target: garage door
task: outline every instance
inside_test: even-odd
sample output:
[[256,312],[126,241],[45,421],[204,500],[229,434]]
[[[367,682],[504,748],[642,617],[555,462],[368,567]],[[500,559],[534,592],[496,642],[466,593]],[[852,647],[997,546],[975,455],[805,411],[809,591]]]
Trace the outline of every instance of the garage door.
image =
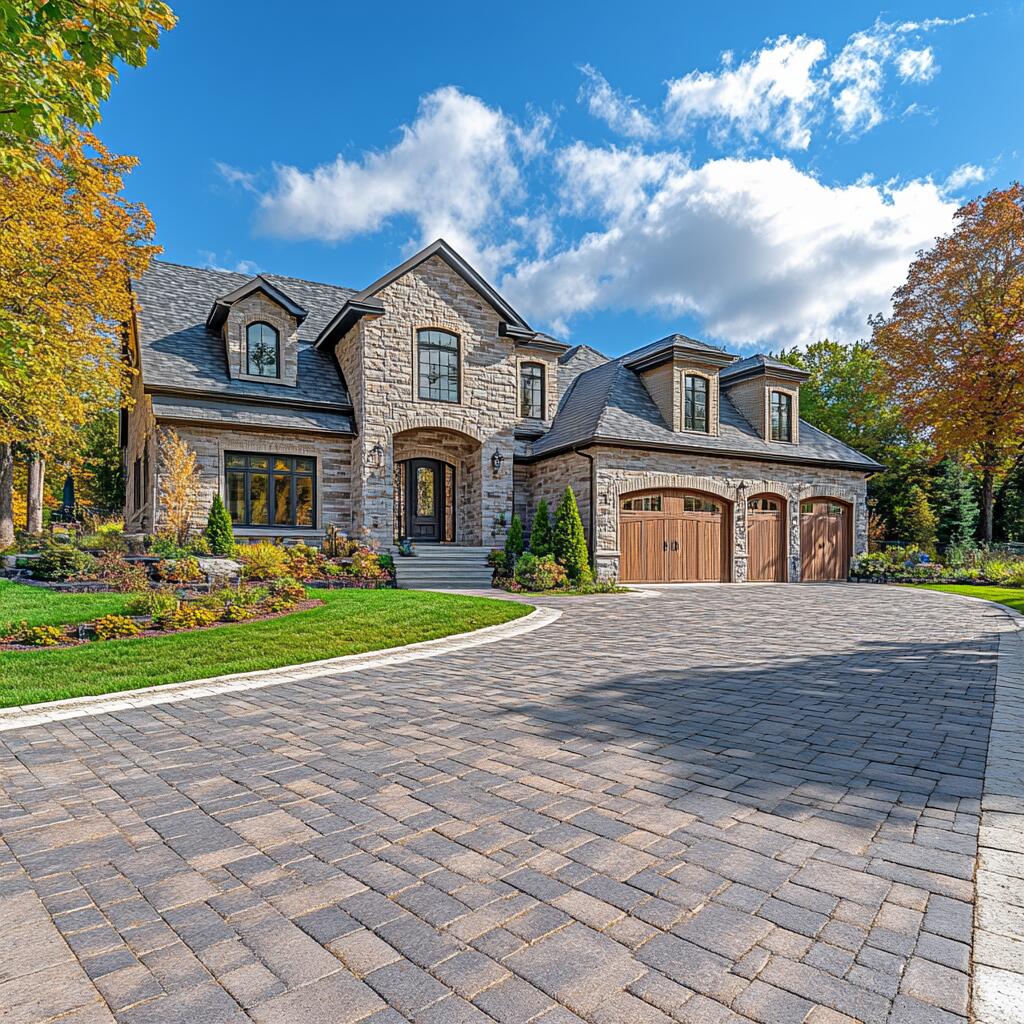
[[747,523],[748,543],[748,581],[779,582],[786,580],[785,566],[786,558],[784,501],[776,495],[758,495],[748,499]]
[[847,578],[851,547],[850,540],[851,516],[847,505],[828,499],[812,499],[801,502],[801,545],[802,579],[808,581],[843,580]]
[[620,541],[621,557],[620,578],[625,582],[710,582],[728,580],[728,510],[721,500],[702,495],[682,492],[660,491],[633,495],[622,499],[620,510]]

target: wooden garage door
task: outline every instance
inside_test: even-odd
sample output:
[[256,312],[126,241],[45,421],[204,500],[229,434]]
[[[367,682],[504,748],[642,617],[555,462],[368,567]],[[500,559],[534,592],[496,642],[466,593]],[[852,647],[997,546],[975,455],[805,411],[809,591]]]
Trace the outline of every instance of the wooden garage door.
[[728,579],[728,511],[722,501],[704,495],[667,491],[632,495],[622,500],[620,514],[621,579],[625,582],[714,582]]
[[775,495],[758,495],[748,499],[747,512],[748,556],[748,581],[782,582],[786,579],[785,567],[786,559],[784,500]]
[[802,579],[808,581],[843,580],[847,579],[850,554],[850,513],[847,505],[828,499],[812,499],[801,502],[801,545]]

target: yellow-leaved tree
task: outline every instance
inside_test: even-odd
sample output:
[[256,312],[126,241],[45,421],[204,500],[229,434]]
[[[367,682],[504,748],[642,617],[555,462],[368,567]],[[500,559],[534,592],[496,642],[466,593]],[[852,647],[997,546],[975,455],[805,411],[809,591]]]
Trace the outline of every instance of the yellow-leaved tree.
[[[74,145],[62,149],[40,144],[36,157],[43,170],[0,175],[0,549],[13,543],[12,498],[14,453],[23,452],[31,459],[59,457],[74,445],[76,432],[91,419],[126,395],[132,372],[122,355],[133,310],[129,279],[140,275],[158,248],[152,244],[153,223],[144,205],[123,198],[124,176],[136,165],[134,158],[111,155],[94,136],[81,130]],[[33,472],[42,487],[39,467]]]
[[160,503],[163,514],[161,532],[170,535],[180,546],[187,542],[193,518],[199,509],[200,479],[197,455],[183,438],[171,429],[161,432],[159,449],[160,463]]

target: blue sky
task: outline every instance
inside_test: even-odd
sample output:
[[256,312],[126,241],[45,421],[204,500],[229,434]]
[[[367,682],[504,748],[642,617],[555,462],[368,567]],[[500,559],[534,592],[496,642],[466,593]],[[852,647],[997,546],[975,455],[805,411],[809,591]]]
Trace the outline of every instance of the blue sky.
[[884,309],[915,251],[949,228],[960,201],[1022,177],[1020,96],[1024,88],[1024,4],[909,3],[887,8],[857,3],[594,4],[295,4],[286,18],[279,3],[178,1],[179,22],[144,69],[123,72],[97,130],[110,148],[142,159],[129,190],[154,213],[165,260],[279,273],[360,288],[441,234],[493,281],[534,327],[617,354],[677,329],[743,352],[810,342],[825,335],[848,342],[864,335],[866,315]]

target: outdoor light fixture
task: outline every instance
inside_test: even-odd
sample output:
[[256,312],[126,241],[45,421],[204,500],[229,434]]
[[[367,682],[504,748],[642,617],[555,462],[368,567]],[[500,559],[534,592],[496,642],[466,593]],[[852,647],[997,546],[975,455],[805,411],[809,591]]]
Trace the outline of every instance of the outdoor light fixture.
[[383,468],[385,451],[381,444],[378,441],[370,450],[368,454],[368,463],[371,469],[379,470]]
[[491,461],[494,473],[497,476],[500,472],[504,461],[504,457],[498,449],[496,448],[491,458]]

